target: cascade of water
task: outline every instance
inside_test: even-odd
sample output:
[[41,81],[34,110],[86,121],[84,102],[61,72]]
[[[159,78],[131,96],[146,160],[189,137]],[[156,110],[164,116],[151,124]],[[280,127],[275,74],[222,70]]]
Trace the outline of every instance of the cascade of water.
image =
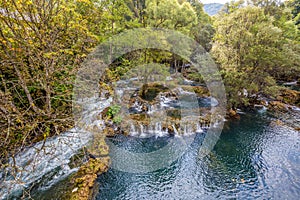
[[185,131],[184,135],[186,135],[186,136],[194,134],[193,128],[193,124],[187,124],[189,125],[185,125]]
[[162,128],[161,127],[161,122],[156,122],[155,125],[155,131],[156,133],[160,133]]
[[150,114],[154,113],[155,111],[156,110],[154,105],[150,105],[149,104],[147,113]]
[[193,95],[196,93],[192,92],[191,92],[184,90],[180,87],[176,90],[178,90],[179,94],[184,95]]
[[184,130],[183,135],[187,135],[187,125],[184,125]]
[[260,109],[257,111],[260,113],[265,113],[267,111],[267,107],[263,105],[262,105]]
[[138,136],[139,134],[139,133],[136,129],[134,124],[131,124],[130,127],[130,135],[133,136]]
[[144,133],[144,129],[143,125],[140,125],[140,134],[143,134]]
[[140,137],[144,137],[143,138],[149,137],[149,133],[148,135],[149,131],[148,129],[147,131],[147,127],[143,125],[140,125],[141,133]]
[[175,135],[179,135],[179,134],[175,126],[176,125],[172,125],[172,127],[174,131]]
[[130,126],[131,130],[129,130],[133,133],[137,132],[135,131],[135,127],[132,123]]
[[[8,197],[8,195],[20,193],[24,188],[28,187],[32,184],[41,181],[41,179],[51,173],[55,173],[52,180],[43,180],[48,182],[43,184],[49,186],[57,182],[77,169],[77,168],[72,169],[68,166],[70,162],[71,157],[79,153],[80,148],[81,149],[89,143],[92,137],[91,133],[79,128],[74,128],[55,137],[50,138],[45,141],[40,142],[18,154],[14,157],[15,165],[12,158],[9,162],[10,166],[14,166],[18,169],[15,173],[15,168],[11,167],[4,169],[2,177],[0,175],[0,199],[4,199]],[[110,105],[112,99],[97,101],[97,98],[88,99],[82,100],[83,114],[80,124],[86,128],[96,125],[100,126],[96,116],[105,108]],[[5,178],[4,174],[8,174]]]
[[203,133],[203,131],[201,127],[200,123],[197,123],[197,128],[196,133]]

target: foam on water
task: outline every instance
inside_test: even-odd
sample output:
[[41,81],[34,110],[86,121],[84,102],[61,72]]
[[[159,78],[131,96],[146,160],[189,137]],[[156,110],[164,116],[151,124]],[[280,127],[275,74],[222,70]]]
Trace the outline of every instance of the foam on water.
[[[46,185],[49,187],[54,183],[69,175],[71,173],[77,170],[76,168],[73,169],[69,167],[70,159],[74,155],[78,154],[79,150],[88,144],[93,135],[89,132],[76,127],[59,135],[38,143],[31,147],[29,147],[9,160],[9,166],[1,173],[0,180],[0,199],[4,199],[8,197],[8,195],[20,194],[22,190],[39,181],[46,175],[56,170],[56,172],[52,178]],[[89,99],[80,100],[83,106],[83,114],[82,123],[94,126],[98,126],[99,128],[103,128],[103,123],[101,120],[97,120],[96,117],[105,107],[109,106],[111,99],[98,101],[96,97]]]

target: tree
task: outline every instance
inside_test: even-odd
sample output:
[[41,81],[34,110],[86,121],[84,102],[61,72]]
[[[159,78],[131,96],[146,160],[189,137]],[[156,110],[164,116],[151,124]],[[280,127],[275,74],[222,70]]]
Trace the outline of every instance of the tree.
[[[191,35],[191,31],[190,31],[193,26],[197,24],[197,17],[196,13],[194,9],[188,1],[182,0],[147,0],[146,3],[145,16],[146,14],[146,22],[147,26],[157,28],[162,28],[176,30],[188,35]],[[184,61],[178,56],[174,54],[171,55],[170,62],[172,67],[176,69],[184,65]],[[168,40],[167,44],[173,44],[173,38],[165,38],[165,40]],[[184,46],[182,49],[184,50]]]
[[267,14],[275,17],[276,18],[280,18],[280,15],[283,10],[284,5],[282,1],[280,0],[249,0],[248,3],[249,5],[253,5],[264,9],[265,14]]
[[291,12],[296,25],[300,25],[300,0],[291,0],[286,2],[287,7],[291,8],[292,11]]
[[295,21],[295,16],[293,17],[294,13],[295,14],[295,10],[292,9],[295,8],[291,5],[294,4],[289,2],[283,3],[282,1],[278,0],[251,0],[247,2],[251,5],[253,5],[259,7],[263,9],[265,14],[273,17],[274,19],[273,24],[278,27],[282,30],[286,38],[288,38],[292,40],[296,40],[299,39],[299,32],[296,27],[295,24],[297,24],[296,19]]
[[191,4],[195,11],[197,16],[197,23],[191,27],[191,33],[196,41],[207,51],[210,51],[211,47],[211,42],[214,35],[215,31],[212,25],[212,20],[210,16],[205,12],[203,8],[203,4],[201,3],[197,0],[189,0],[187,1]]
[[214,24],[216,28],[216,34],[214,38],[214,44],[212,49],[212,53],[216,60],[220,65],[227,89],[229,102],[231,107],[235,107],[248,104],[251,97],[256,96],[260,93],[265,95],[276,96],[276,80],[288,75],[293,78],[292,74],[299,71],[299,56],[298,52],[299,45],[285,38],[281,29],[273,25],[273,18],[265,14],[263,9],[256,7],[246,7],[237,10],[232,13],[223,15],[216,19]]
[[63,0],[54,0],[50,1],[38,0],[0,0],[0,6],[1,10],[0,15],[0,59],[1,73],[0,71],[1,83],[0,88],[2,101],[0,103],[0,114],[5,117],[5,126],[0,126],[1,132],[0,139],[5,142],[1,147],[1,152],[6,152],[10,149],[13,149],[15,145],[23,145],[40,140],[66,129],[72,125],[71,110],[72,86],[75,74],[78,66],[81,62],[97,43],[97,37],[89,30],[91,23],[90,16],[81,14],[77,10],[86,3],[85,7],[89,6],[89,10],[95,12],[94,7],[90,5],[91,1],[87,0],[83,2]]
[[139,19],[139,23],[144,25],[145,27],[145,21],[144,23],[145,17],[145,11],[144,11],[146,7],[146,0],[126,0],[126,3],[129,8],[134,14],[135,17]]
[[219,13],[222,14],[229,14],[245,6],[245,0],[240,0],[234,1],[236,0],[232,0],[229,2],[225,3],[225,4]]
[[189,33],[190,28],[197,23],[197,17],[195,12],[191,5],[187,1],[169,0],[148,0],[146,3],[146,10],[145,8],[147,19],[147,25],[151,27],[160,28],[166,28],[181,31],[184,33]]

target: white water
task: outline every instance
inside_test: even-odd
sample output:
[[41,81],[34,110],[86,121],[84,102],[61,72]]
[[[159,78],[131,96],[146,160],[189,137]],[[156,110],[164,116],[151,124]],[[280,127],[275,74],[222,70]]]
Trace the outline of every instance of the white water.
[[[181,125],[181,128],[177,129],[176,129],[175,124],[170,125],[173,129],[173,133],[169,133],[167,129],[162,127],[162,122],[156,122],[152,123],[149,125],[140,125],[142,124],[137,125],[131,124],[130,127],[130,136],[134,137],[145,138],[151,137],[154,136],[158,138],[159,137],[166,137],[171,135],[178,136],[188,136],[193,135],[197,133],[203,133],[204,129],[208,129],[209,128],[209,124],[202,123],[204,124],[200,125],[200,122],[194,121],[195,120],[192,120],[188,121],[183,121]],[[217,124],[213,125],[216,126]]]
[[[22,190],[30,186],[35,183],[39,183],[45,176],[49,175],[53,176],[45,183],[43,182],[44,187],[48,188],[52,185],[66,177],[71,173],[79,169],[76,168],[71,169],[69,165],[71,157],[79,153],[80,148],[81,149],[89,143],[92,137],[91,133],[78,128],[73,128],[71,130],[54,137],[48,139],[44,142],[40,142],[18,154],[15,157],[15,164],[12,158],[9,163],[11,166],[15,166],[18,170],[14,171],[15,168],[9,167],[4,170],[4,172],[0,173],[0,199],[5,199],[11,194],[20,194]],[[111,104],[112,99],[104,100],[100,100],[97,98],[91,98],[89,99],[84,99],[76,103],[83,107],[80,125],[84,127],[86,131],[91,127],[96,127],[100,130],[104,128],[104,123],[99,117],[100,112]],[[168,130],[164,130],[162,127],[162,122],[155,122],[149,126],[140,125],[136,126],[132,124],[130,130],[131,136],[140,137],[147,137],[152,136],[161,137],[165,137],[169,135]],[[208,126],[201,127],[198,120],[194,121],[187,117],[181,125],[182,128],[176,129],[175,125],[171,124],[174,130],[174,135],[178,137],[191,135],[197,133],[202,133],[204,128],[208,128]],[[173,97],[167,98],[162,96],[160,104],[151,106],[148,113],[155,115],[155,111],[159,110],[163,107],[170,107],[170,103],[174,101]],[[135,106],[142,110],[140,103],[135,101]],[[180,93],[190,95],[190,93],[180,89]],[[119,90],[118,94],[121,96],[125,93]]]
[[[61,180],[73,172],[77,170],[77,168],[71,169],[69,165],[71,156],[78,154],[79,150],[89,143],[92,135],[91,133],[82,130],[78,128],[73,128],[71,130],[54,137],[48,139],[44,142],[40,142],[16,155],[14,159],[11,158],[9,162],[10,167],[6,168],[0,175],[0,199],[6,199],[11,194],[21,194],[22,190],[39,181],[45,176],[56,171],[56,172],[49,182],[44,185],[49,188],[53,184]],[[102,123],[101,120],[97,120],[96,116],[106,107],[110,105],[111,99],[99,101],[95,98],[93,99],[83,100],[81,105],[84,105],[83,117],[83,123],[101,128]]]

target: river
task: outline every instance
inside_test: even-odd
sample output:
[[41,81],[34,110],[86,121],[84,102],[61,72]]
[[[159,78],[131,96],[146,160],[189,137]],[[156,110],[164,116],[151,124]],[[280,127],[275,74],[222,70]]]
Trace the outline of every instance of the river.
[[[267,110],[263,109],[259,111],[240,113],[240,119],[227,120],[220,137],[213,149],[207,156],[201,156],[198,151],[208,132],[198,133],[181,137],[192,141],[184,153],[168,166],[155,171],[144,173],[132,173],[119,171],[113,168],[99,177],[97,181],[99,186],[96,200],[109,199],[131,200],[136,199],[185,199],[189,200],[200,199],[298,199],[300,195],[300,132],[286,125],[276,123],[276,119],[271,116]],[[81,142],[75,138],[69,141],[69,135],[74,133],[66,133],[48,141],[50,154],[46,152],[37,157],[36,170],[20,175],[29,184],[45,178],[44,174],[49,174],[48,180],[31,191],[33,199],[45,200],[60,199],[60,195],[67,192],[65,181],[67,176],[77,170],[70,169],[67,164],[71,156],[76,154],[76,150],[85,144],[89,140],[81,135]],[[151,152],[165,146],[177,137],[165,135],[159,137],[155,136],[143,138],[128,136],[119,135],[110,139],[110,143],[136,153]],[[34,148],[30,148],[17,159],[20,164],[25,163],[41,144],[37,144]],[[160,158],[170,159],[170,151],[162,151]],[[295,109],[294,119],[299,119],[300,109]],[[134,162],[128,159],[127,166],[134,168]],[[162,160],[153,160],[153,167]],[[5,197],[5,189],[1,187],[0,192]],[[11,185],[15,190],[22,186]],[[31,163],[23,169],[31,169]],[[3,185],[10,185],[8,179]],[[104,104],[101,109],[108,105],[109,101]],[[70,147],[65,145],[70,143],[74,145]],[[67,151],[68,147],[75,151]],[[99,110],[99,104],[94,107]],[[50,146],[55,144],[56,148]]]
[[[298,199],[300,195],[300,141],[299,132],[289,127],[277,125],[267,113],[259,113],[255,112],[242,115],[240,120],[235,120],[227,121],[220,138],[211,153],[203,159],[199,159],[198,150],[206,134],[197,134],[193,142],[183,156],[175,161],[169,167],[152,172],[141,174],[137,174],[122,172],[112,169],[99,177],[98,182],[100,186],[97,200],[108,199],[200,199]],[[148,138],[144,139],[134,138],[127,138],[123,136],[118,136],[117,143],[121,146],[130,146],[130,150],[136,152],[147,151],[151,151],[164,143],[168,142],[169,138]]]

